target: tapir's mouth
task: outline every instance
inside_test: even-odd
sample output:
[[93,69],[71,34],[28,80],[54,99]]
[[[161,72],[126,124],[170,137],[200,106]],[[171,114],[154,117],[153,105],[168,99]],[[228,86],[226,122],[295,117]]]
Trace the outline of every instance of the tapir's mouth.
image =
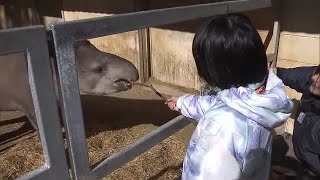
[[114,80],[114,85],[121,90],[127,90],[132,88],[132,84],[131,81],[130,81],[126,79],[119,79],[115,81]]

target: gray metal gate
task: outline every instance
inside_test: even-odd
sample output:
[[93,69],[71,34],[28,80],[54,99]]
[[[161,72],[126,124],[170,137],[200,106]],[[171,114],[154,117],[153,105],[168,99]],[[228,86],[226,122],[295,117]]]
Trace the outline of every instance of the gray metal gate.
[[124,148],[119,152],[112,155],[94,167],[90,167],[88,160],[88,156],[86,142],[80,99],[74,50],[73,45],[75,41],[93,38],[125,32],[133,30],[174,23],[221,14],[245,11],[271,6],[270,0],[242,0],[240,1],[231,1],[179,7],[138,12],[118,15],[59,23],[51,26],[55,45],[58,64],[58,72],[60,80],[60,86],[63,102],[63,118],[65,127],[68,135],[69,151],[73,175],[75,179],[100,179],[160,142],[190,123],[185,117],[179,116],[144,137],[135,143]]
[[[51,26],[56,53],[59,81],[59,86],[61,94],[63,122],[66,131],[68,147],[73,179],[85,180],[90,179],[100,179],[165,139],[190,123],[187,118],[180,116],[173,119],[139,140],[107,158],[100,163],[91,167],[88,160],[88,156],[78,82],[74,48],[73,46],[75,41],[93,38],[156,26],[174,23],[228,13],[239,12],[272,6],[270,0],[239,0],[237,1],[230,1],[163,9],[145,11],[74,21],[59,23]],[[46,41],[44,27],[38,26],[36,27],[13,30],[6,32],[2,31],[0,34],[0,44],[11,42],[9,46],[0,48],[0,53],[8,53],[27,50],[29,54],[29,63],[31,71],[31,84],[40,131],[40,135],[46,159],[47,165],[21,178],[26,179],[32,178],[39,179],[49,178],[50,179],[69,179],[68,169],[66,163],[66,158],[64,153],[63,142],[60,129],[58,122],[58,117],[54,99],[54,90],[52,80],[52,75],[50,74]],[[29,43],[22,43],[18,38],[23,38]],[[51,136],[55,135],[54,140]],[[43,91],[45,87],[45,95]]]
[[40,137],[41,142],[45,159],[45,164],[41,167],[20,178],[23,179],[70,179],[66,158],[61,129],[59,119],[53,81],[50,66],[50,61],[48,52],[46,32],[44,26],[32,26],[34,27],[17,28],[0,31],[0,54],[3,55],[21,52],[27,53],[27,61],[28,65],[29,81],[38,124]]

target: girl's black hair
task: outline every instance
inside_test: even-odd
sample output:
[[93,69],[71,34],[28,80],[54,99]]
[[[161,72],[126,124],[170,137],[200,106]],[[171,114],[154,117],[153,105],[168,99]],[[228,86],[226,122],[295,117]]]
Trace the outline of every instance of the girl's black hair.
[[195,35],[193,41],[192,50],[199,76],[207,82],[210,86],[222,89],[227,89],[233,87],[246,86],[253,83],[262,82],[268,73],[267,63],[267,59],[264,46],[260,37],[255,27],[247,17],[239,14],[228,14],[216,16],[201,27]]

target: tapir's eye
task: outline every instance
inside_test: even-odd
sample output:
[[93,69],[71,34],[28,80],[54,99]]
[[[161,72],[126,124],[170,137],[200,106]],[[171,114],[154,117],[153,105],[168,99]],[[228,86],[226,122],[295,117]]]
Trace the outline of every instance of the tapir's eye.
[[97,73],[102,73],[104,71],[103,67],[98,67],[96,70]]

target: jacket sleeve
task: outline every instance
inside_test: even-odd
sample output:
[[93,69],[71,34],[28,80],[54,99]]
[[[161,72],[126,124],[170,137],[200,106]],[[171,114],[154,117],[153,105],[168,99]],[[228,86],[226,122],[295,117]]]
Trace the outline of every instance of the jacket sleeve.
[[215,96],[207,96],[189,95],[185,95],[180,97],[179,97],[177,101],[177,106],[179,109],[182,115],[195,120],[200,120],[204,113],[210,108],[216,104],[217,100]]
[[304,67],[288,68],[277,68],[277,76],[282,80],[285,85],[290,87],[290,88],[294,89],[298,92],[303,93],[305,93],[309,91],[309,87],[311,84],[312,83],[311,78],[312,75],[314,70],[315,70],[316,66],[312,66],[308,67]]

